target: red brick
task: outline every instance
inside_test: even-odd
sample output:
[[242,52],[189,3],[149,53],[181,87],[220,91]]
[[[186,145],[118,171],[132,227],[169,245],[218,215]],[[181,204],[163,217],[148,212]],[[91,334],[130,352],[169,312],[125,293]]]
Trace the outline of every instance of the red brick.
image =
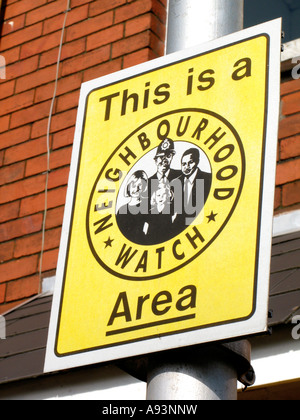
[[127,55],[123,58],[123,67],[126,68],[137,65],[144,62],[149,60],[155,57],[153,52],[148,48],[147,48],[140,50]]
[[65,17],[65,15],[61,13],[60,14],[51,18],[45,20],[44,22],[43,35],[46,35],[52,32],[55,32],[62,29],[63,24]]
[[40,285],[40,280],[38,275],[27,277],[19,280],[13,281],[7,283],[6,302],[15,301],[22,298],[27,297],[27,298],[36,294],[39,293]]
[[[66,77],[61,77],[58,81],[56,96],[78,89],[80,87],[82,79],[82,73],[76,73]],[[54,83],[49,83],[48,85],[41,86],[36,89],[36,93],[35,102],[40,102],[52,98],[54,91]]]
[[61,226],[62,224],[64,212],[64,206],[60,206],[62,207],[57,207],[53,209],[48,210],[47,214],[46,223],[46,229],[51,229],[55,227]]
[[285,159],[287,159],[295,157],[300,156],[300,135],[293,137],[281,141],[280,146],[280,158],[284,160]]
[[[33,196],[22,199],[20,209],[20,216],[31,215],[38,212],[44,211],[45,205],[45,194],[43,193]],[[54,208],[65,204],[66,193],[67,187],[62,187],[48,191],[47,200],[48,209]]]
[[123,59],[119,58],[118,59],[107,62],[100,65],[84,71],[84,80],[82,81],[87,81],[118,71],[122,69],[122,60]]
[[125,4],[127,0],[100,0],[102,1],[93,2],[90,6],[90,10],[89,12],[90,16],[94,16],[100,14],[101,14],[107,11]]
[[[76,121],[77,109],[66,111],[52,116],[52,120],[51,129],[51,133],[70,127],[74,125]],[[47,130],[48,123],[48,119],[45,119],[34,123],[32,127],[32,132],[31,134],[33,138],[42,136],[46,134]]]
[[109,60],[110,54],[110,46],[108,45],[89,52],[85,54],[65,61],[62,66],[62,75],[64,76],[92,67],[101,63]]
[[67,128],[71,126],[75,125],[77,112],[77,108],[72,110],[71,110],[60,113],[53,116],[52,121],[51,129],[51,133]]
[[[71,154],[71,148],[64,148],[64,149],[51,152],[50,157],[50,169],[53,171],[50,173],[49,180],[50,184],[49,188],[54,188],[50,181],[54,177],[56,172],[55,169],[65,166],[70,164]],[[44,172],[47,168],[47,155],[43,155],[36,158],[30,159],[27,163],[25,175],[27,177],[38,174]],[[70,169],[68,168],[64,168],[64,172]],[[61,171],[61,175],[65,174]],[[65,175],[64,175],[62,179],[65,179]],[[64,185],[62,184],[56,184],[59,185]]]
[[13,258],[14,248],[14,241],[12,241],[8,242],[0,243],[0,263],[2,263],[5,261],[7,261]]
[[0,265],[0,284],[10,280],[16,279],[34,274],[37,270],[37,266],[38,256],[34,254],[34,256],[27,257],[16,260],[12,260],[8,262],[4,263]]
[[275,192],[274,205],[274,209],[278,209],[281,205],[281,189],[280,187],[276,187]]
[[19,62],[7,66],[6,71],[6,80],[15,79],[26,74],[28,74],[33,72],[38,69],[39,57],[37,56],[24,60],[22,60],[22,64]]
[[166,32],[166,27],[165,22],[163,23],[155,16],[152,15],[151,28],[152,31],[164,42],[165,42]]
[[300,114],[295,115],[287,117],[282,119],[279,124],[279,139],[284,139],[282,138],[290,137],[296,135],[300,132]]
[[43,154],[28,160],[26,166],[25,176],[27,177],[42,173],[46,171],[47,169],[47,154]]
[[300,92],[297,92],[283,97],[282,100],[282,114],[285,115],[289,115],[294,114],[300,111]]
[[1,134],[0,135],[0,144],[3,149],[11,146],[14,145],[24,142],[29,139],[30,133],[30,126],[23,126],[25,127],[18,128],[14,130],[11,130],[5,133]]
[[40,175],[33,177],[29,178],[9,184],[0,187],[0,203],[5,203],[17,200],[24,197],[39,193],[45,189],[45,175]]
[[114,42],[123,38],[123,30],[124,32],[123,24],[119,24],[121,25],[114,26],[96,33],[91,35],[87,37],[87,51],[91,50],[110,43]]
[[[5,301],[6,285],[7,284],[3,284],[1,285],[0,286],[0,304],[4,302]],[[0,309],[0,313],[2,313],[1,311],[1,307]]]
[[21,32],[21,38],[20,35],[20,31],[4,36],[1,40],[1,50],[3,51],[7,49],[11,48],[20,44],[20,40],[22,44],[23,43],[31,41],[41,36],[42,34],[42,22],[39,23],[23,29]]
[[31,0],[21,0],[23,1],[18,1],[10,5],[7,5],[5,10],[4,19],[9,19],[11,18],[27,12],[36,8],[48,2],[46,1],[48,0],[35,0],[34,2]]
[[[63,61],[68,58],[77,56],[85,51],[85,40],[86,39],[82,38],[69,43],[64,45],[62,49],[61,60],[62,61]],[[40,68],[45,67],[52,64],[57,62],[58,54],[58,48],[56,48],[42,54],[40,58]]]
[[19,163],[1,168],[0,171],[0,186],[6,184],[22,179],[24,177],[25,163],[26,162],[19,162]]
[[295,181],[299,179],[300,179],[300,159],[295,159],[297,160],[294,160],[283,163],[278,164],[277,166],[276,185],[281,185]]
[[54,82],[52,82],[47,84],[36,88],[35,103],[38,103],[44,101],[48,99],[52,99],[54,91]]
[[0,99],[6,98],[7,97],[13,94],[14,90],[15,82],[14,80],[6,83],[0,83]]
[[159,39],[155,34],[151,33],[150,42],[150,47],[155,54],[159,57],[164,55],[164,50],[165,46],[164,42]]
[[38,214],[31,216],[17,219],[9,222],[3,223],[0,227],[0,242],[8,241],[12,239],[20,237],[36,232],[40,231],[42,226],[42,214]]
[[283,186],[282,199],[282,203],[285,207],[300,203],[300,181],[298,181]]
[[[67,17],[66,26],[67,27],[85,19],[88,17],[88,5],[83,5],[83,6],[75,8],[74,8],[70,11],[69,12]],[[43,34],[45,34],[59,30],[61,30],[64,19],[64,15],[60,14],[60,15],[54,17],[46,20],[44,21],[44,25]]]
[[16,84],[16,93],[22,92],[33,88],[50,82],[55,80],[56,70],[56,65],[55,65],[42,69],[41,69],[31,74],[26,75],[17,79]]
[[167,7],[166,4],[162,4],[160,1],[156,0],[152,0],[152,11],[155,16],[166,26],[166,11]]
[[150,13],[143,15],[136,18],[125,23],[125,37],[128,37],[138,33],[146,30],[151,29],[152,21],[152,16]]
[[15,95],[0,101],[0,114],[3,115],[22,109],[29,106],[33,104],[34,98],[34,90],[32,90],[19,94],[20,95]]
[[80,38],[110,26],[113,24],[113,12],[107,12],[107,13],[88,19],[84,21],[71,26],[70,28],[67,28],[66,42],[72,41],[72,40]]
[[298,80],[292,80],[281,84],[281,95],[285,95],[296,91],[300,90],[300,79],[296,79]]
[[[13,202],[8,204],[1,205],[0,218],[0,223],[6,222],[10,220],[14,219],[18,217],[19,213],[20,202],[18,201]],[[1,226],[0,229],[1,231]]]
[[159,0],[165,8],[167,8],[167,4],[168,0]]
[[10,126],[11,128],[15,128],[22,125],[25,125],[34,121],[36,121],[44,118],[49,115],[51,101],[47,101],[30,107],[25,109],[20,110],[12,114]]
[[50,189],[56,188],[65,185],[67,185],[69,176],[69,169],[70,171],[69,165],[68,167],[60,168],[56,170],[50,172],[49,176],[49,180],[48,187]]
[[90,3],[94,1],[95,0],[72,0],[71,6],[73,7],[71,8],[74,8],[83,4]]
[[47,150],[46,139],[47,138],[43,137],[38,139],[28,141],[10,148],[6,150],[5,154],[4,163],[7,165],[20,161],[45,153]]
[[56,112],[60,112],[76,107],[78,107],[80,90],[78,90],[61,96],[57,99]]
[[[34,254],[41,252],[42,238],[42,234],[41,232],[25,237],[16,240],[15,244],[14,255],[13,253],[14,258],[18,258]],[[58,228],[45,231],[45,235],[44,250],[48,250],[56,248],[59,246],[60,239],[61,233],[61,229],[59,226]]]
[[5,117],[0,117],[0,133],[1,133],[8,130],[9,126],[9,118],[10,120],[9,116],[3,116]]
[[55,151],[51,153],[50,160],[50,168],[52,169],[57,168],[68,165],[70,164],[72,151],[72,147],[70,146],[71,147],[66,147]]
[[42,272],[45,272],[56,268],[57,264],[58,254],[59,251],[58,248],[56,249],[44,252],[43,256],[42,265]]
[[21,48],[22,47],[18,46],[16,47],[15,47],[5,51],[1,51],[1,55],[3,55],[7,66],[19,60],[20,52]]
[[140,0],[132,3],[119,8],[115,11],[115,23],[118,23],[132,18],[145,13],[151,11],[152,7],[152,0]]
[[74,126],[72,127],[67,129],[53,134],[53,136],[52,149],[55,150],[63,147],[68,146],[73,144],[74,134],[75,128]]
[[57,32],[50,34],[46,36],[41,36],[37,39],[33,40],[22,45],[21,49],[20,58],[22,59],[27,58],[34,55],[39,54],[43,52],[51,49],[59,45],[61,37],[61,33],[62,32],[58,31]]
[[59,14],[63,15],[62,14],[62,12],[66,10],[66,0],[56,0],[55,2],[49,3],[38,8],[28,12],[26,15],[26,25],[28,26],[38,22],[42,21],[46,18],[45,17],[49,18]]
[[122,40],[117,42],[113,44],[112,49],[112,58],[115,58],[132,52],[138,50],[142,49],[149,46],[150,42],[150,34],[149,30],[139,34]]
[[23,28],[24,26],[25,18],[25,14],[16,17],[12,20],[7,21],[3,22],[2,35],[3,36],[16,31]]

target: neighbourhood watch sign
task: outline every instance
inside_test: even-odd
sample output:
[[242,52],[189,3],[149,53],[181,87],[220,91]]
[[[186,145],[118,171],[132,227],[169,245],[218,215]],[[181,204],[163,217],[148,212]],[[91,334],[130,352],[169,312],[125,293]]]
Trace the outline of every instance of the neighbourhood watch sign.
[[266,327],[278,117],[280,46],[280,19],[235,34],[194,49],[174,54],[83,84],[81,91],[73,153],[45,366],[46,371],[115,359],[177,347],[242,336],[264,331]]

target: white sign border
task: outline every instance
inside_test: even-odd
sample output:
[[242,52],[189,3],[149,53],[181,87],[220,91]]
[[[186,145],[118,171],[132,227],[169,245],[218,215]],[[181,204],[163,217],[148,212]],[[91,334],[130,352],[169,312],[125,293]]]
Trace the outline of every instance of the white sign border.
[[[270,265],[272,241],[272,229],[275,183],[278,130],[279,111],[280,81],[281,18],[217,39],[208,43],[162,57],[82,84],[80,95],[67,193],[57,268],[57,272],[49,328],[45,359],[44,372],[50,372],[97,363],[105,362],[175,348],[217,341],[243,337],[265,331],[267,327],[267,322],[269,287]],[[63,283],[70,228],[72,220],[72,210],[76,185],[86,101],[87,97],[92,90],[156,69],[217,49],[266,33],[270,37],[269,60],[269,72],[267,92],[268,109],[266,125],[266,145],[264,166],[263,189],[259,245],[259,253],[256,304],[255,314],[249,319],[206,328],[123,344],[59,357],[54,353],[60,305],[63,291]]]

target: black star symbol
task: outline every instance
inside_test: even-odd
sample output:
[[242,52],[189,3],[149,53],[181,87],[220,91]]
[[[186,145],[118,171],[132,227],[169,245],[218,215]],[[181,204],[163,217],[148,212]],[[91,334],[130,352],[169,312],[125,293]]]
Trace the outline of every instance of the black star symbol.
[[110,238],[110,236],[107,241],[104,241],[105,245],[106,243],[105,249],[108,247],[112,247],[112,242],[115,240]]
[[205,216],[208,218],[208,223],[212,222],[211,221],[215,222],[216,221],[215,219],[218,214],[213,212],[213,210],[209,216]]

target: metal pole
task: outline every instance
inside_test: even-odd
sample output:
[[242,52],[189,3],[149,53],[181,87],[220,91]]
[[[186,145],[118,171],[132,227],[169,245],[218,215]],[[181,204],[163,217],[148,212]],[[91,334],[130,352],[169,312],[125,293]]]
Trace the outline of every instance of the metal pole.
[[[147,400],[180,400],[184,399],[205,400],[237,400],[237,384],[238,374],[233,358],[241,355],[230,350],[224,353],[224,347],[220,346],[209,347],[209,352],[204,347],[188,348],[179,352],[169,352],[156,357],[149,363],[147,385]],[[166,53],[171,53],[215,39],[243,29],[244,0],[169,0],[168,9],[168,15]]]
[[227,355],[221,351],[219,347],[215,346],[216,347],[190,348],[175,352],[169,352],[165,355],[161,355],[152,359],[149,365],[148,373],[147,400],[236,400],[237,396],[237,371],[234,365],[227,360]]
[[244,0],[208,0],[204,1],[198,0],[169,0],[168,9],[166,52],[167,54],[210,41],[211,40],[236,32],[243,29],[244,4]]

